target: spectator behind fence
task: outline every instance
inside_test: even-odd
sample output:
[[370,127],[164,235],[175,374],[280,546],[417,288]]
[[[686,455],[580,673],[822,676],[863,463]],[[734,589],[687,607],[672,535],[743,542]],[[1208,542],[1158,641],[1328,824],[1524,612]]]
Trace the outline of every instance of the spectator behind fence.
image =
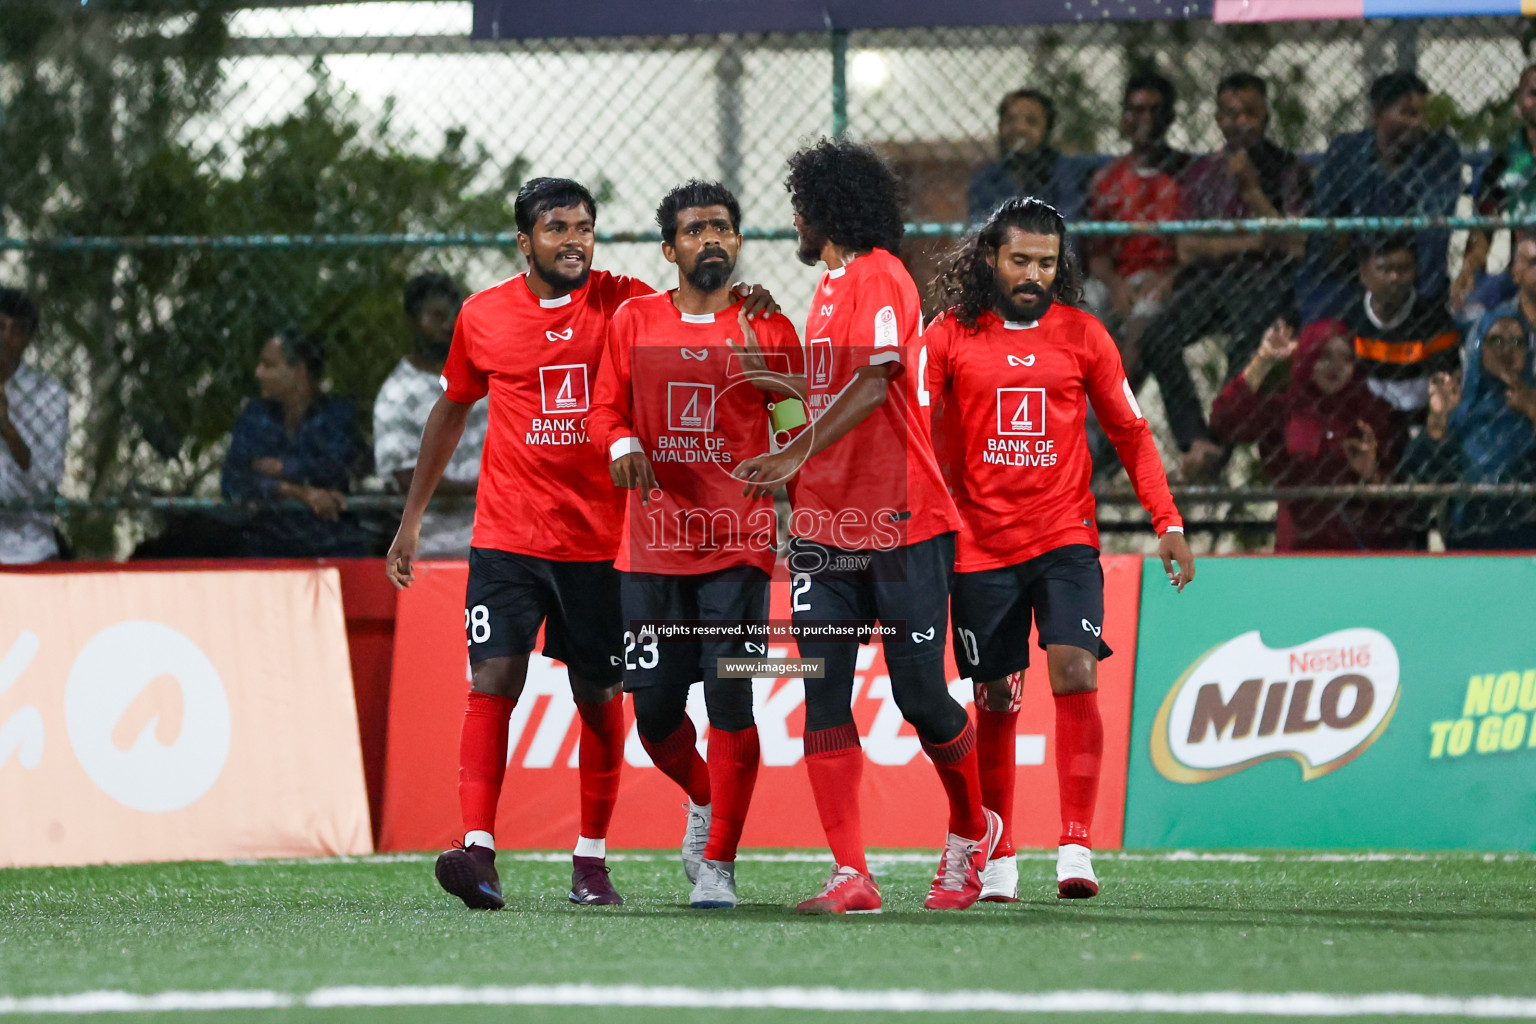
[[1443,297],[1421,295],[1416,288],[1416,246],[1411,233],[1368,236],[1360,249],[1359,272],[1363,298],[1346,313],[1345,320],[1354,335],[1355,353],[1365,372],[1371,393],[1393,408],[1404,429],[1422,422],[1428,399],[1428,379],[1434,372],[1460,369],[1459,336]]
[[[26,293],[13,288],[0,288],[0,502],[33,500],[53,497],[62,479],[68,432],[68,396],[56,380],[22,364],[22,357],[38,328],[38,308]],[[29,564],[56,558],[59,552],[53,528],[53,514],[45,509],[0,511],[0,564]]]
[[[1477,191],[1477,213],[1486,216],[1526,217],[1536,214],[1536,156],[1532,153],[1536,138],[1536,64],[1530,64],[1522,72],[1513,96],[1513,105],[1522,125],[1485,166]],[[1452,308],[1461,324],[1476,324],[1486,312],[1515,296],[1516,287],[1509,272],[1492,275],[1486,273],[1491,238],[1487,231],[1469,230],[1461,268],[1451,288]]]
[[[1295,269],[1303,244],[1299,236],[1278,234],[1239,234],[1235,235],[1178,235],[1175,242],[1180,267],[1164,310],[1150,323],[1141,340],[1141,366],[1135,380],[1149,373],[1157,377],[1172,432],[1184,455],[1183,468],[1186,478],[1197,478],[1221,462],[1225,452],[1212,440],[1198,395],[1183,357],[1184,348],[1215,332],[1226,336],[1228,373],[1236,373],[1252,354],[1269,324],[1291,312]],[[1233,73],[1217,85],[1216,120],[1224,140],[1223,148],[1195,159],[1182,178],[1178,220],[1303,216],[1312,189],[1309,170],[1298,157],[1264,137],[1269,117],[1266,81],[1250,73]]]
[[[403,357],[381,387],[373,406],[375,472],[402,493],[408,492],[427,418],[442,392],[441,378],[463,294],[450,277],[439,273],[423,273],[408,282],[404,297],[405,314],[413,335],[412,351]],[[488,405],[482,401],[471,407],[463,434],[436,490],[438,496],[472,497],[476,491],[482,450],[487,429]],[[468,557],[474,514],[471,507],[424,513],[418,558]]]
[[324,367],[324,346],[319,337],[288,327],[265,341],[255,373],[260,386],[260,397],[248,403],[234,426],[221,478],[226,499],[243,502],[299,501],[308,506],[309,512],[257,508],[245,529],[249,555],[268,557],[360,556],[367,553],[355,522],[345,514],[350,479],[364,451],[351,400],[319,393]]
[[[1404,435],[1395,428],[1390,408],[1371,393],[1355,357],[1351,332],[1341,320],[1323,320],[1307,326],[1298,338],[1283,319],[1270,326],[1247,367],[1227,384],[1212,406],[1211,428],[1226,444],[1255,443],[1272,486],[1346,486],[1382,482],[1402,451]],[[1391,549],[1408,547],[1412,536],[1392,507],[1382,502],[1323,499],[1281,500],[1276,525],[1276,551]],[[1265,380],[1286,358],[1291,360],[1290,384],[1283,390],[1266,389]]]
[[[1177,216],[1180,200],[1178,178],[1189,164],[1189,154],[1173,150],[1163,141],[1175,115],[1176,92],[1171,82],[1157,73],[1143,70],[1127,80],[1118,130],[1131,145],[1131,151],[1100,169],[1091,179],[1087,209],[1091,221],[1170,221]],[[1163,235],[1101,236],[1090,245],[1089,269],[1092,277],[1085,287],[1085,304],[1111,328],[1128,371],[1133,371],[1141,331],[1163,305],[1177,258],[1172,239]]]
[[[1395,71],[1376,78],[1369,91],[1373,123],[1369,130],[1341,135],[1329,147],[1317,180],[1313,212],[1320,217],[1394,216],[1443,216],[1452,214],[1462,189],[1462,157],[1456,142],[1445,131],[1430,133],[1424,107],[1429,89],[1422,78],[1409,71]],[[1317,233],[1310,237],[1297,285],[1297,299],[1304,322],[1343,315],[1360,297],[1349,234]],[[1444,230],[1417,230],[1417,291],[1428,297],[1442,297],[1446,294],[1448,233]]]
[[1474,360],[1482,338],[1496,317],[1514,317],[1521,321],[1528,332],[1536,331],[1536,231],[1522,230],[1515,233],[1511,248],[1509,274],[1514,290],[1513,295],[1486,313],[1468,330],[1457,368],[1469,367]]
[[1048,144],[1055,121],[1055,105],[1048,95],[1031,88],[1022,88],[1006,94],[998,104],[998,138],[999,160],[977,171],[971,179],[967,194],[969,215],[973,222],[983,222],[1003,201],[1020,196],[1033,196],[1051,204],[1069,222],[1080,216],[1086,199],[1083,164],[1063,156]]
[[[1439,372],[1430,380],[1428,414],[1423,432],[1406,447],[1400,473],[1406,479],[1422,482],[1487,484],[1536,482],[1536,344],[1526,321],[1516,314],[1514,302],[1489,313],[1475,334],[1463,386],[1452,373]],[[1448,548],[1518,551],[1536,548],[1536,502],[1528,498],[1467,498],[1454,502],[1449,523],[1442,524]]]

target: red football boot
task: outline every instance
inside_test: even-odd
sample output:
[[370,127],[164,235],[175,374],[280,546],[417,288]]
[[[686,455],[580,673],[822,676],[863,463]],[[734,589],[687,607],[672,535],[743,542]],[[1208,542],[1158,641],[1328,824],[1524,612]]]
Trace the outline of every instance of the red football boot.
[[951,833],[947,836],[946,845],[935,879],[924,904],[926,909],[943,910],[968,908],[978,900],[982,891],[982,874],[1001,837],[1001,818],[994,812],[986,809],[987,833],[979,840],[970,840]]
[[800,903],[795,909],[798,914],[815,914],[876,913],[881,912],[881,898],[878,888],[870,877],[850,867],[836,867],[818,895]]

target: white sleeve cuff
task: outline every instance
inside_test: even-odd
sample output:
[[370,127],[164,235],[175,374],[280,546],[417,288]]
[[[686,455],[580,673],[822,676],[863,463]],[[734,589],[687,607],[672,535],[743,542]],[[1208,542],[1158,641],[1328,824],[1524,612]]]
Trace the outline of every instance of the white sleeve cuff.
[[1164,534],[1171,533],[1176,533],[1183,534],[1185,531],[1183,526],[1170,526],[1164,531]]
[[897,349],[886,348],[872,353],[867,364],[873,366],[881,365],[893,362],[900,362],[902,358],[901,351]]
[[614,461],[628,454],[643,453],[644,450],[638,438],[633,436],[617,439],[609,448],[610,461]]

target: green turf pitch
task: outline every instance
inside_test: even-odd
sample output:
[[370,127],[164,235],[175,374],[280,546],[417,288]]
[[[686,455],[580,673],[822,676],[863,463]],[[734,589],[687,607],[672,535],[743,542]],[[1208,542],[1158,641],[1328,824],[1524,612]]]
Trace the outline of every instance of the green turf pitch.
[[[1521,855],[1222,854],[1103,853],[1096,859],[1104,890],[1093,901],[1057,901],[1052,860],[1038,853],[1020,855],[1022,903],[936,914],[920,907],[937,857],[871,858],[886,899],[883,916],[795,918],[788,908],[817,889],[828,867],[805,859],[743,860],[737,868],[742,906],[733,911],[693,912],[675,854],[639,855],[611,861],[623,908],[580,908],[567,902],[568,860],[500,859],[507,911],[470,912],[435,887],[430,857],[318,862],[201,863],[0,871],[0,998],[95,991],[262,990],[301,994],[332,986],[598,984],[735,989],[774,986],[1024,992],[1105,989],[1133,992],[1420,993],[1433,995],[1536,997],[1536,857]],[[230,1022],[583,1021],[587,1024],[856,1019],[871,1014],[566,1007],[438,1007],[419,1008],[246,1010],[95,1016],[91,1020]],[[939,1021],[943,1013],[884,1014],[882,1020]],[[0,1015],[4,1021],[59,1017]],[[1121,1013],[1103,1019],[1150,1019]]]

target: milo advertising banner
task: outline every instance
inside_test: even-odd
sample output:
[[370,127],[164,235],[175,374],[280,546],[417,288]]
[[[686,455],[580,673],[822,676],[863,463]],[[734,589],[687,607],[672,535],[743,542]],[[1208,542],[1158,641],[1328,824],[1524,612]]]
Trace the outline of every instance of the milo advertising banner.
[[1149,565],[1143,577],[1124,842],[1126,846],[1536,849],[1536,558],[1421,556],[1415,557],[1241,558],[1203,560],[1196,581],[1180,596],[1169,587],[1160,565]]

